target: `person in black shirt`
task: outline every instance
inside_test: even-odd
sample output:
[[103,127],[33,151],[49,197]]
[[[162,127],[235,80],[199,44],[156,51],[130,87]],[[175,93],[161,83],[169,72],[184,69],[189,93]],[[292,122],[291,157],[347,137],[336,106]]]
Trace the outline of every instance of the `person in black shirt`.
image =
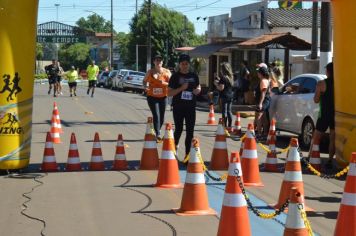
[[191,143],[194,133],[194,129],[196,118],[196,97],[201,91],[201,87],[199,81],[198,75],[194,73],[189,71],[190,67],[190,59],[189,55],[185,54],[181,54],[179,58],[179,70],[172,75],[169,82],[168,87],[168,96],[173,96],[172,102],[173,110],[173,115],[175,126],[174,136],[176,148],[177,150],[178,146],[180,137],[183,131],[183,125],[185,120],[186,126],[185,152],[186,156],[190,153]]
[[222,107],[222,119],[223,117],[225,128],[226,126],[228,130],[231,130],[232,120],[232,111],[233,89],[233,75],[231,67],[229,63],[225,62],[223,62],[220,66],[220,68],[221,76],[215,78],[214,83],[217,89],[220,91],[220,95]]
[[57,83],[59,75],[60,72],[58,67],[56,63],[56,60],[53,59],[51,64],[45,67],[45,70],[48,77],[49,87],[48,94],[52,93],[51,92],[52,86],[53,84],[54,90],[54,97],[56,97],[57,89],[58,91],[57,84]]
[[[327,79],[322,80],[318,81],[314,97],[314,102],[319,103],[319,107],[320,107],[315,129],[312,140],[312,143],[320,143],[321,137],[327,131],[328,127],[330,132],[329,149],[329,157],[326,167],[330,169],[333,167],[332,163],[335,152],[335,111],[334,88],[333,63],[331,62],[326,65],[326,73]],[[312,150],[312,145],[311,144],[309,155]]]

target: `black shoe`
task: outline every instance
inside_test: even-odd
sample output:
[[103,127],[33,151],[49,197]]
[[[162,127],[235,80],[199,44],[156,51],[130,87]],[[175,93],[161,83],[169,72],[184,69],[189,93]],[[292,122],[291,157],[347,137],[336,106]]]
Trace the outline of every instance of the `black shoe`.
[[75,92],[74,91],[74,96],[77,96]]
[[70,97],[72,97],[72,94],[70,94]]
[[55,93],[53,96],[56,97],[57,97]]
[[94,94],[92,92],[91,97],[94,97]]
[[51,92],[51,90],[48,90],[48,96]]
[[88,96],[90,91],[90,90],[88,88],[87,93]]

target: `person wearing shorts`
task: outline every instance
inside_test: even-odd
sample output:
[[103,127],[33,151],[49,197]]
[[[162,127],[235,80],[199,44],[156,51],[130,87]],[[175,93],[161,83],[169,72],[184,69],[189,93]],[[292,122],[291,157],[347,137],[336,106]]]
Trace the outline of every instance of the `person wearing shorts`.
[[52,62],[52,64],[46,66],[45,69],[46,73],[48,78],[49,86],[48,94],[50,94],[53,86],[54,93],[54,97],[56,97],[57,93],[57,82],[59,75],[59,69],[56,63],[56,60],[53,59]]
[[91,63],[92,64],[88,65],[87,70],[88,80],[89,84],[87,92],[88,96],[90,92],[90,90],[92,90],[91,95],[92,98],[94,95],[95,88],[97,83],[97,77],[99,73],[99,68],[96,64],[95,66],[95,61],[91,61]]
[[76,81],[78,78],[78,73],[75,69],[75,66],[71,66],[71,68],[65,75],[68,80],[68,84],[70,92],[70,97],[75,96],[77,96],[76,93],[77,82]]
[[[314,102],[319,104],[319,112],[315,130],[313,134],[312,143],[320,143],[321,138],[329,127],[330,132],[329,151],[329,158],[325,166],[330,169],[333,167],[332,161],[335,154],[335,113],[334,90],[333,63],[331,61],[326,67],[326,73],[327,79],[318,81],[314,97]],[[311,146],[309,154],[311,153],[312,148],[313,144]]]

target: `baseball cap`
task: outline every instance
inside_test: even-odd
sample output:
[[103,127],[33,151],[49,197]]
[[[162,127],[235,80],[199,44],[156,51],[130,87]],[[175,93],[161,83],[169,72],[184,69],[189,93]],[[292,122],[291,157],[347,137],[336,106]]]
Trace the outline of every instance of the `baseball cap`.
[[184,61],[190,62],[190,56],[186,54],[181,54],[179,57],[179,63],[183,62]]
[[257,70],[260,68],[266,68],[267,70],[268,67],[266,63],[260,63],[255,66],[257,66]]

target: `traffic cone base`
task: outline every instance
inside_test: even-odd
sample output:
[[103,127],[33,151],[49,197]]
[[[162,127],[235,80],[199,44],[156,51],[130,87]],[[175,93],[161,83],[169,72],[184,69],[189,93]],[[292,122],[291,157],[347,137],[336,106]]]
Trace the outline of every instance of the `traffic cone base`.
[[214,147],[212,154],[211,165],[210,163],[209,169],[214,170],[226,170],[228,167],[228,150],[226,149],[215,149]]
[[221,214],[219,228],[217,236],[233,235],[250,236],[251,234],[250,230],[246,230],[246,227],[249,227],[250,223],[249,222],[248,210],[242,211],[236,211],[236,207],[232,207],[224,206],[222,209]]

